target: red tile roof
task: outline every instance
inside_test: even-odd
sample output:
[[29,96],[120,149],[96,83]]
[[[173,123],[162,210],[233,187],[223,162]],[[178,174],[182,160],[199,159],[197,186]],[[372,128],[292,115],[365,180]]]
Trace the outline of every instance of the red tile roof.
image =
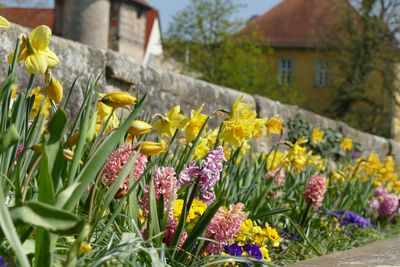
[[4,17],[10,21],[21,25],[30,28],[34,28],[40,25],[46,25],[53,29],[54,21],[54,9],[38,8],[0,8],[0,15]]
[[240,33],[247,34],[254,29],[258,30],[269,42],[272,47],[289,47],[310,48],[319,46],[321,33],[334,29],[338,16],[338,11],[342,12],[346,12],[350,11],[353,16],[357,11],[351,6],[347,0],[284,0],[264,14],[252,20]]
[[144,51],[148,50],[147,49],[148,44],[155,20],[157,19],[159,15],[157,10],[153,9],[151,9],[146,11],[146,25],[145,40],[145,44]]

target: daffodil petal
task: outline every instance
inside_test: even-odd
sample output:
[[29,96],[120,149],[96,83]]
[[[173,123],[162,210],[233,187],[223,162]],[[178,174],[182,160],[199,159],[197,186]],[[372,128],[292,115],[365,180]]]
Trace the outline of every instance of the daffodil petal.
[[50,38],[52,34],[51,30],[48,26],[42,25],[37,27],[31,32],[29,36],[29,40],[33,48],[37,50],[43,50],[47,48],[49,44]]
[[0,28],[9,28],[10,26],[10,24],[8,20],[1,16],[0,17]]
[[41,51],[40,52],[46,55],[49,67],[53,67],[60,63],[59,59],[58,59],[57,55],[48,48],[45,49]]
[[36,54],[29,55],[25,60],[25,66],[27,70],[30,74],[34,74],[38,75],[43,74],[46,72],[48,65],[46,56],[42,53],[34,53]]

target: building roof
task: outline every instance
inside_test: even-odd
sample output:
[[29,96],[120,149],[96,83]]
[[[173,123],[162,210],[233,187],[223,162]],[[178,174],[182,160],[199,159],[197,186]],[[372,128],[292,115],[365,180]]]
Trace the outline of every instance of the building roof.
[[321,42],[321,33],[330,31],[336,26],[336,21],[339,16],[338,12],[346,12],[350,11],[354,16],[355,10],[347,0],[284,0],[264,14],[253,19],[249,23],[241,32],[246,35],[255,29],[261,33],[269,42],[272,47],[287,47],[310,48],[317,47]]
[[146,25],[145,40],[145,44],[144,51],[146,52],[153,27],[155,22],[158,21],[159,24],[159,20],[155,20],[158,19],[159,15],[158,11],[154,9],[149,9],[151,10],[146,11]]
[[54,21],[54,9],[42,8],[0,8],[0,15],[4,17],[10,21],[21,25],[30,28],[34,28],[40,25],[46,25],[53,29]]

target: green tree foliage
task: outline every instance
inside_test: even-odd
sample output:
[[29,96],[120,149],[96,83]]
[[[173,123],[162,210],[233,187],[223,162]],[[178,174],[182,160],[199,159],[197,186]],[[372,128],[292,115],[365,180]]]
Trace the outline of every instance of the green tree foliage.
[[191,0],[188,6],[174,17],[168,29],[164,45],[168,55],[184,65],[184,72],[189,73],[209,82],[236,89],[249,93],[270,96],[283,101],[290,98],[285,95],[276,93],[276,78],[270,70],[271,67],[265,55],[272,50],[266,45],[267,41],[263,39],[259,33],[255,31],[251,34],[247,35],[240,34],[240,29],[244,24],[234,17],[237,12],[244,5],[234,0]]
[[397,46],[395,37],[399,30],[400,1],[396,0],[360,0],[353,3],[357,13],[352,8],[342,14],[336,29],[328,34],[330,46],[339,52],[339,56],[334,60],[341,79],[336,85],[334,104],[328,109],[335,118],[344,120],[356,127],[370,132],[387,136],[390,135],[391,119],[386,119],[392,115],[392,101],[396,92],[395,83],[396,78],[395,67],[399,59]]

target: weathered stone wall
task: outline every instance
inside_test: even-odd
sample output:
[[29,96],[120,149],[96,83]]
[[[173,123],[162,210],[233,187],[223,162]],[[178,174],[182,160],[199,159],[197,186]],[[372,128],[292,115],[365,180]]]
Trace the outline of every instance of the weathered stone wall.
[[[261,116],[269,116],[278,114],[286,121],[299,113],[307,119],[313,127],[318,127],[338,129],[344,134],[362,143],[367,150],[374,151],[382,155],[391,153],[399,157],[400,153],[400,144],[394,141],[355,130],[344,123],[329,119],[291,105],[287,105],[259,96],[254,97],[237,91],[208,83],[170,72],[142,66],[130,58],[110,50],[102,50],[60,38],[54,36],[50,46],[60,58],[61,64],[54,69],[53,73],[62,80],[65,90],[71,85],[76,76],[78,76],[78,82],[73,95],[73,102],[69,111],[73,114],[81,103],[84,89],[90,76],[102,75],[99,82],[99,90],[109,91],[117,89],[124,90],[129,90],[140,95],[146,92],[150,95],[146,110],[155,113],[162,113],[179,103],[187,113],[205,102],[205,112],[210,114],[221,108],[229,108],[234,100],[241,95],[244,95],[246,101],[253,103]],[[7,56],[14,48],[16,37],[22,32],[27,32],[27,29],[13,24],[12,29],[5,31],[0,31],[0,58],[6,63]],[[27,75],[21,65],[18,70],[18,81],[22,88],[27,82]],[[0,67],[0,77],[4,77],[7,71],[7,64],[3,63]]]

